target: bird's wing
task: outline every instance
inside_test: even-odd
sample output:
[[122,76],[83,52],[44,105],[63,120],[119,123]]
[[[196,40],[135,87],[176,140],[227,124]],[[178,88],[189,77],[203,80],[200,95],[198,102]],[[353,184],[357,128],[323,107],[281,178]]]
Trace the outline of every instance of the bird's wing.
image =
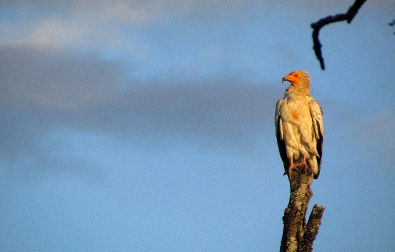
[[290,164],[286,153],[286,147],[284,139],[283,122],[280,112],[280,108],[282,104],[285,100],[283,99],[279,99],[276,105],[275,118],[275,127],[277,142],[280,155],[284,165],[285,173],[287,173]]
[[284,99],[280,99],[276,104],[275,119],[275,123],[276,137],[281,139],[282,140],[283,140],[283,136],[282,121],[280,117],[280,108],[282,104],[284,101]]
[[317,143],[316,147],[319,155],[319,157],[317,157],[318,167],[319,167],[318,172],[314,177],[315,179],[318,178],[320,170],[322,155],[324,136],[324,131],[322,115],[323,115],[322,110],[318,103],[313,99],[309,102],[309,106],[313,124],[314,129],[314,133]]

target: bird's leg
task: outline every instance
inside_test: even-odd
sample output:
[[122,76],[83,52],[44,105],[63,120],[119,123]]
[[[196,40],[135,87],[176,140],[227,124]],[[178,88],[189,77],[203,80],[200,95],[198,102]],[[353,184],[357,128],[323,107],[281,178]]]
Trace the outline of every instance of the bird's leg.
[[290,165],[288,170],[288,174],[290,177],[291,174],[291,170],[293,170],[291,169],[296,170],[296,168],[293,161],[293,156],[290,157],[291,161],[290,159]]
[[304,165],[304,171],[306,172],[308,169],[311,173],[312,171],[307,165],[306,161],[306,157],[304,154],[303,156],[303,163],[302,161],[301,165]]

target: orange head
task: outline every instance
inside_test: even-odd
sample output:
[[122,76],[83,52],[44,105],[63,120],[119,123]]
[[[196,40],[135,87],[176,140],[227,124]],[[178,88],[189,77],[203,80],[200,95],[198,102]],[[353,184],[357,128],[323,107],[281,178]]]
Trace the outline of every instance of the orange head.
[[304,71],[300,70],[296,70],[291,73],[283,78],[281,82],[288,81],[293,85],[294,89],[295,88],[301,84],[301,87],[299,88],[309,88],[310,84],[310,77],[308,73]]
[[294,71],[283,78],[282,81],[288,81],[293,85],[291,85],[287,88],[287,92],[296,93],[296,94],[305,95],[310,95],[310,76],[306,71],[300,70],[296,70]]
[[299,72],[300,71],[293,71],[293,72],[283,78],[282,77],[282,82],[287,81],[289,81],[295,88],[299,82],[301,78],[301,76]]

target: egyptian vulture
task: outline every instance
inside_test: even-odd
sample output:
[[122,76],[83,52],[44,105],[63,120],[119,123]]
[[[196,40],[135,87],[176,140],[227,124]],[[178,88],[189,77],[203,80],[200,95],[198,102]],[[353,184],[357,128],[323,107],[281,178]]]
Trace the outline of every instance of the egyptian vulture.
[[308,169],[312,172],[314,179],[317,179],[320,173],[324,136],[324,132],[321,107],[310,95],[310,77],[307,72],[300,70],[296,70],[291,73],[282,79],[282,82],[287,81],[291,83],[286,91],[283,99],[277,101],[275,115],[275,126],[277,142],[281,158],[283,162],[285,171],[284,175],[290,176],[292,170],[296,170],[295,163],[305,166],[305,173]]

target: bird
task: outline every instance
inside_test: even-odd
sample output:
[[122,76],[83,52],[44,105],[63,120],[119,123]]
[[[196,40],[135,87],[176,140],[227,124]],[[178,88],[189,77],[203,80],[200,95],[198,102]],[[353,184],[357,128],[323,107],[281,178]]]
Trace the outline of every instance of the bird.
[[310,76],[307,71],[300,70],[296,70],[282,78],[282,82],[286,81],[291,82],[285,92],[284,98],[279,100],[276,104],[275,119],[275,128],[278,147],[280,155],[284,165],[284,176],[286,173],[290,179],[292,169],[297,171],[295,164],[304,165],[304,173],[308,170],[312,173],[314,180],[318,178],[320,173],[324,138],[323,116],[322,109],[315,99],[310,96]]

